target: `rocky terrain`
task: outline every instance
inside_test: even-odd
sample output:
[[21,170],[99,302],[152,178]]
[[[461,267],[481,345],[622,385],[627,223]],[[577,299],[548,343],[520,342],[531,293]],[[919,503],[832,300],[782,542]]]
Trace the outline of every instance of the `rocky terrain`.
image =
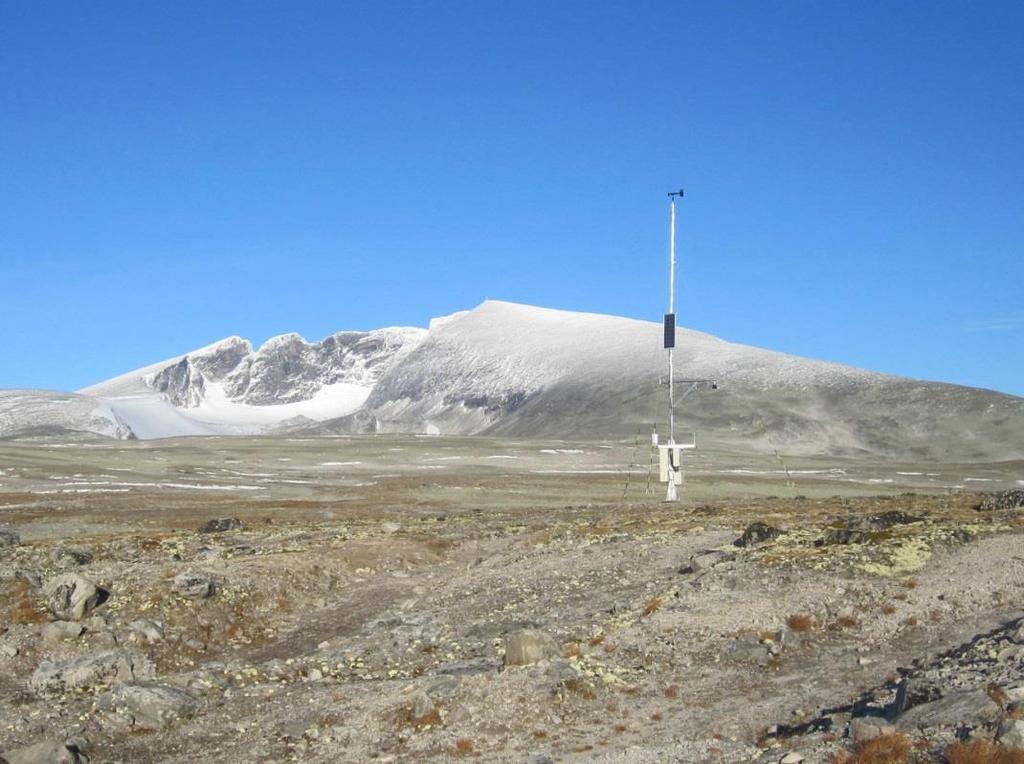
[[683,504],[661,504],[641,469],[625,475],[634,458],[623,444],[380,437],[337,440],[255,439],[185,440],[152,444],[0,445],[0,748],[8,762],[374,761],[877,762],[1009,761],[1021,744],[1024,691],[1024,499],[1021,462],[971,466],[799,461],[773,470],[774,459],[722,451],[701,452],[692,462]]

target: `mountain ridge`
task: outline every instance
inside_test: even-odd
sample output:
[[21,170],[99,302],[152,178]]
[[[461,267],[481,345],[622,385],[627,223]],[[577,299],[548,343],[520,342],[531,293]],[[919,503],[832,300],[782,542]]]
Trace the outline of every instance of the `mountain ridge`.
[[[590,439],[631,437],[640,424],[665,420],[665,392],[659,382],[668,372],[659,323],[593,313],[571,312],[487,299],[475,308],[431,320],[429,328],[394,327],[363,332],[336,332],[315,343],[295,333],[276,335],[255,349],[250,341],[234,336],[79,390],[75,420],[65,428],[116,437],[154,438],[182,435],[286,433],[324,435],[370,432],[417,432],[441,434]],[[1024,399],[993,391],[893,376],[833,362],[815,360],[731,342],[683,326],[677,329],[676,378],[718,380],[719,391],[680,385],[680,429],[697,429],[712,438],[751,447],[812,452],[908,454],[921,458],[993,459],[1024,456]],[[0,437],[19,433],[16,401],[27,407],[24,390],[17,399],[0,392]]]

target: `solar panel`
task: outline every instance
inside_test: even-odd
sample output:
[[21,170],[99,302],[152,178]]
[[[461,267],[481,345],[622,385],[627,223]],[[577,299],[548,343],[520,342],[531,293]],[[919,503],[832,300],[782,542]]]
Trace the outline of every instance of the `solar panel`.
[[664,315],[664,348],[675,348],[675,313],[669,313]]

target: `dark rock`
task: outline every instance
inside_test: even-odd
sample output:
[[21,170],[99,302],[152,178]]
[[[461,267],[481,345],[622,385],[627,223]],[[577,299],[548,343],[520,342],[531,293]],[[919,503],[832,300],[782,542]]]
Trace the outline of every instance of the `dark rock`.
[[54,552],[54,557],[58,562],[71,564],[79,566],[86,565],[92,562],[93,558],[93,554],[85,550],[69,548],[60,548]]
[[1024,489],[1013,489],[988,495],[974,508],[979,511],[994,511],[1024,508]]
[[757,544],[772,540],[783,534],[781,530],[775,527],[766,524],[762,522],[753,522],[746,527],[739,539],[734,542],[734,546],[746,548],[754,546]]
[[189,572],[184,572],[179,574],[174,578],[173,585],[174,590],[182,596],[191,599],[202,599],[212,596],[215,590],[215,585],[213,580],[203,575]]
[[219,518],[210,520],[199,529],[199,533],[217,533],[243,529],[243,524],[241,520],[237,518]]
[[205,389],[204,377],[193,365],[188,356],[184,356],[179,362],[166,367],[154,375],[148,382],[151,387],[166,396],[169,402],[178,407],[197,407],[203,400]]
[[15,547],[20,545],[20,535],[13,531],[2,529],[0,529],[0,548],[11,547]]
[[897,510],[891,510],[871,517],[869,521],[873,529],[880,530],[884,530],[899,525],[909,524],[922,521],[923,517],[913,515]]
[[847,545],[860,543],[864,543],[868,539],[868,535],[867,531],[857,528],[836,528],[828,531],[823,538],[816,541],[815,546]]

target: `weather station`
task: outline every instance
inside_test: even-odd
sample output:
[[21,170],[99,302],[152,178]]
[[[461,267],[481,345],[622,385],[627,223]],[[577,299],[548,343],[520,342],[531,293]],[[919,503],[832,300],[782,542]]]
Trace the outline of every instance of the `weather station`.
[[675,391],[677,385],[686,387],[679,400],[683,399],[700,386],[717,389],[717,381],[709,379],[675,379],[674,352],[676,344],[675,286],[676,266],[676,200],[684,198],[684,190],[668,193],[670,204],[669,241],[669,293],[668,310],[664,317],[664,347],[668,352],[668,377],[661,381],[668,388],[668,441],[660,444],[656,428],[652,434],[652,447],[658,450],[659,476],[660,482],[667,484],[665,502],[676,502],[684,485],[683,452],[697,449],[695,431],[688,442],[676,442],[676,424],[675,409],[677,401]]

